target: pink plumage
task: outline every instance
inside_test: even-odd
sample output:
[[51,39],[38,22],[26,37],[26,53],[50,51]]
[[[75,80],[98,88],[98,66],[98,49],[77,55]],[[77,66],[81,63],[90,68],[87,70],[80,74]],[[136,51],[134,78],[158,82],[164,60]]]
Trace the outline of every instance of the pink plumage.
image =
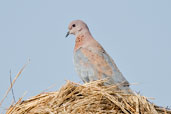
[[88,83],[88,82],[96,80],[103,79],[107,78],[109,80],[104,84],[108,85],[110,85],[114,84],[119,86],[117,87],[123,90],[127,90],[130,91],[129,84],[117,67],[113,60],[107,53],[103,48],[92,36],[88,28],[88,27],[83,21],[79,20],[74,20],[69,24],[69,28],[68,26],[69,31],[66,37],[70,34],[74,34],[76,36],[74,52],[74,61],[75,69],[78,74],[84,83]]

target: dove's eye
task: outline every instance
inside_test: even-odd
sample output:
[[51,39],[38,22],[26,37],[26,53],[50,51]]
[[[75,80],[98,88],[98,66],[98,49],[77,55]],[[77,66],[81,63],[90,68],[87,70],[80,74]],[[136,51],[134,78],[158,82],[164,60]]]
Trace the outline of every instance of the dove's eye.
[[75,27],[77,25],[73,24],[72,27]]

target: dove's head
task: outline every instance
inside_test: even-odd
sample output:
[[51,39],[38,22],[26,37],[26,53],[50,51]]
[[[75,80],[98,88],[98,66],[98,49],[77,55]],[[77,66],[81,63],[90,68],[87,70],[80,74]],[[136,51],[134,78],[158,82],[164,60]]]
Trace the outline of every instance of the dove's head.
[[66,36],[66,37],[70,34],[72,34],[76,36],[76,37],[80,35],[85,35],[83,34],[89,33],[89,30],[87,26],[83,21],[79,20],[75,20],[71,22],[68,27],[69,30]]

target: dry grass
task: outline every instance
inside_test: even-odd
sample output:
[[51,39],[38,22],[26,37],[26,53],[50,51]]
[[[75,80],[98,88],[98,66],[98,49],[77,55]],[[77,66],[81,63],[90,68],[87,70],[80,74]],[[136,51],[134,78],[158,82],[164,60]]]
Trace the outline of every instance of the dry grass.
[[10,106],[6,113],[7,114],[171,114],[171,111],[167,110],[167,109],[156,106],[148,101],[146,97],[138,95],[139,94],[131,95],[125,94],[122,92],[115,89],[117,87],[113,86],[103,86],[103,81],[101,80],[102,81],[97,81],[89,83],[82,85],[78,84],[68,81],[59,91],[53,92],[42,93],[36,96],[24,101],[23,102],[21,98],[16,104]]

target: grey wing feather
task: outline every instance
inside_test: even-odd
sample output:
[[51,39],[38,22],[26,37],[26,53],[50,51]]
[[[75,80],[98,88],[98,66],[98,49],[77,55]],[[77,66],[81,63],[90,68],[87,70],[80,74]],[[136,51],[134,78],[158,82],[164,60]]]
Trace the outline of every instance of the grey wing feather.
[[84,83],[85,82],[89,82],[93,80],[97,80],[97,79],[95,76],[94,78],[95,72],[92,65],[90,64],[88,59],[80,50],[80,49],[76,51],[74,55],[74,61],[75,69],[78,74]]

